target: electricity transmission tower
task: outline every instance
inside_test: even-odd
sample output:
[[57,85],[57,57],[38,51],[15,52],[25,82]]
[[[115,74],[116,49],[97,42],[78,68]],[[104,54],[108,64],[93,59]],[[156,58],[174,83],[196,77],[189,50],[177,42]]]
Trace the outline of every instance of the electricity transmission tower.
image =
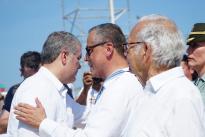
[[[81,38],[81,37],[85,37],[87,34],[87,30],[84,28],[86,28],[84,24],[88,24],[90,22],[88,21],[106,20],[108,23],[108,19],[110,23],[116,23],[116,21],[120,19],[120,18],[123,14],[128,13],[128,18],[126,22],[128,24],[127,26],[129,27],[129,0],[126,0],[126,6],[125,8],[121,8],[115,9],[114,5],[114,0],[108,0],[108,8],[85,8],[79,7],[80,3],[80,1],[78,0],[78,5],[75,9],[68,13],[65,13],[65,4],[64,0],[61,0],[62,14],[63,29],[66,30],[72,33],[75,31],[75,35]],[[67,28],[67,23],[68,23],[70,27],[69,31]],[[76,0],[75,1],[76,3]]]

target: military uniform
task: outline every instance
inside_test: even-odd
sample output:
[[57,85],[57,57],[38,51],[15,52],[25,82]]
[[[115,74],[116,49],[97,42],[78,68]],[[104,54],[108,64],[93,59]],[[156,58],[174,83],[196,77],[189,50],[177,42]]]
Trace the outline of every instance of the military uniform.
[[[205,23],[198,23],[194,24],[193,28],[187,40],[187,45],[191,46],[195,46],[194,42],[195,43],[201,42],[205,42]],[[194,82],[194,83],[199,89],[201,93],[203,99],[204,105],[205,103],[205,72],[203,75],[198,77]]]
[[199,89],[201,93],[204,104],[205,104],[205,73],[202,77],[197,79],[194,83]]
[[198,42],[205,42],[205,23],[197,23],[195,24],[194,25],[194,26],[191,33],[190,33],[188,38],[187,41],[187,45],[190,45],[191,43]]

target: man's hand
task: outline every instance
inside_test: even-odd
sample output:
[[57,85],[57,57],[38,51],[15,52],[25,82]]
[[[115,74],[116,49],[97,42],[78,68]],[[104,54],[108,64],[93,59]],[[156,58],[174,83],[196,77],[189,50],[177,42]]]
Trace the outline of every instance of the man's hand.
[[83,75],[83,85],[85,90],[89,90],[89,89],[91,86],[93,82],[92,77],[92,76],[91,72],[85,72]]
[[7,132],[7,128],[9,116],[9,112],[6,110],[4,108],[0,115],[0,134],[6,133]]
[[14,113],[16,114],[16,118],[21,121],[29,125],[34,127],[35,128],[39,128],[39,127],[41,123],[46,117],[45,109],[43,107],[41,103],[38,99],[37,97],[35,100],[37,106],[35,107],[32,106],[28,104],[23,103],[19,103],[14,109],[15,109]]
[[92,76],[91,72],[84,72],[83,77],[83,89],[80,95],[76,100],[76,102],[82,105],[86,105],[87,95],[88,91],[93,83]]

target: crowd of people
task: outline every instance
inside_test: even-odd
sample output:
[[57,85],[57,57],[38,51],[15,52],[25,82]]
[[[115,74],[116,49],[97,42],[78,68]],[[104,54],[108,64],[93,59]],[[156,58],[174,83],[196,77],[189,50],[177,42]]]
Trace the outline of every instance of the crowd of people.
[[21,73],[24,78],[23,82],[10,88],[5,98],[3,110],[0,116],[0,137],[205,137],[205,32],[205,23],[195,23],[186,41],[174,21],[165,16],[154,14],[141,17],[132,29],[127,39],[119,26],[115,24],[109,23],[100,24],[93,27],[89,30],[87,39],[86,54],[84,59],[88,64],[90,68],[90,72],[85,72],[82,79],[83,87],[78,98],[73,98],[69,85],[75,81],[77,72],[81,67],[79,62],[82,57],[82,47],[80,41],[71,33],[63,31],[57,31],[50,34],[44,44],[41,53],[29,51],[21,56]]

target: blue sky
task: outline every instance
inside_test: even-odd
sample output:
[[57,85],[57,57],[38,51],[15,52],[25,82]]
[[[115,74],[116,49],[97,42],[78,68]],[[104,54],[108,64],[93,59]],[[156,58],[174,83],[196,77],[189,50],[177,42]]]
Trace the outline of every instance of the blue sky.
[[[61,0],[0,0],[0,48],[1,52],[0,57],[1,66],[0,73],[0,83],[5,84],[7,89],[14,84],[22,81],[19,70],[20,66],[19,64],[20,56],[25,52],[29,50],[35,50],[40,52],[43,44],[47,37],[51,32],[56,31],[63,30]],[[125,34],[129,32],[131,27],[137,22],[137,16],[142,16],[150,14],[155,13],[167,16],[176,22],[176,23],[181,30],[185,38],[186,38],[191,29],[193,24],[197,22],[205,22],[205,17],[203,13],[205,2],[204,0],[135,0],[129,0],[130,6],[130,12],[123,15],[116,23],[121,27]],[[108,8],[108,0],[64,0],[65,6],[65,13],[69,13],[78,7],[83,8]],[[95,25],[102,23],[109,22],[109,19],[105,18],[104,19],[92,20],[80,20],[76,23],[81,27],[86,34],[89,28]],[[75,87],[77,88],[82,86],[82,72],[88,69],[84,63],[83,66],[78,75],[75,83]],[[83,16],[90,15],[98,16],[103,15],[107,15],[109,12],[82,12],[78,15]],[[126,8],[127,6],[126,0],[115,0],[115,8]],[[65,28],[66,32],[71,30],[71,24],[66,20]],[[79,35],[78,29],[74,28],[73,32],[75,35]],[[80,38],[82,41],[83,47],[85,47],[85,38]]]

